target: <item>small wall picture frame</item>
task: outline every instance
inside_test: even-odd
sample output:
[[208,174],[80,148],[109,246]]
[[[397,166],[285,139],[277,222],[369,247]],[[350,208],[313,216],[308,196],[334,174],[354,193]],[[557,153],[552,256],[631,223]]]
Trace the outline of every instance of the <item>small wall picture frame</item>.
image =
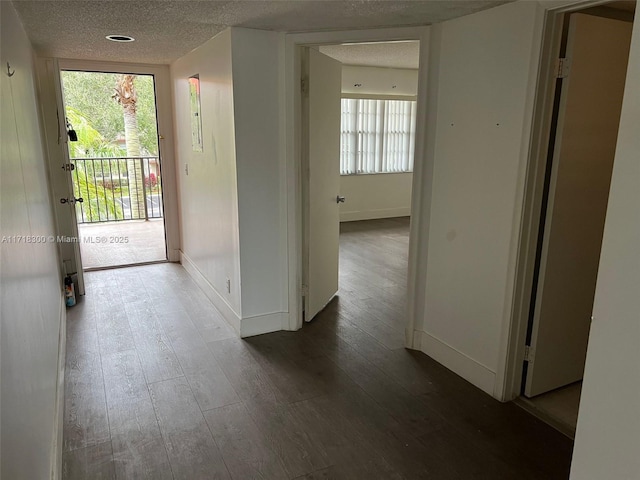
[[200,90],[200,82],[199,75],[197,74],[189,77],[189,87],[190,103],[191,119],[192,141],[192,149],[196,152],[203,152],[202,124],[201,113]]

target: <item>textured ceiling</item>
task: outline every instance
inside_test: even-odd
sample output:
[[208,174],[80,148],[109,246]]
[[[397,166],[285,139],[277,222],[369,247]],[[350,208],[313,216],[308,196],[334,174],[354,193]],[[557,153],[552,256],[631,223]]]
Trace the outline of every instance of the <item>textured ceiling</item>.
[[339,45],[321,46],[320,51],[346,65],[369,66],[391,68],[417,69],[419,64],[419,42],[396,42],[374,43]]
[[[399,1],[385,0],[333,1],[329,0],[263,1],[191,1],[169,0],[143,1],[133,0],[37,1],[13,0],[36,51],[42,55],[70,58],[151,63],[169,63],[195,48],[229,26],[240,26],[259,29],[294,32],[325,30],[356,29],[389,26],[425,25],[468,14],[504,3],[509,0],[486,1],[482,0],[419,0]],[[117,44],[104,39],[107,34],[131,35],[137,40],[133,43]]]

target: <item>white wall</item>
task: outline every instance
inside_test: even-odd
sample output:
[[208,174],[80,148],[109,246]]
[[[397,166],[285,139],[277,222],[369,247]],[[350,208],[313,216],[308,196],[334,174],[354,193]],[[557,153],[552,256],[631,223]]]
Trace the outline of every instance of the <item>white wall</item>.
[[[238,233],[238,208],[236,174],[231,47],[231,32],[226,30],[175,62],[171,66],[174,101],[176,158],[181,222],[181,247],[185,267],[208,285],[207,293],[213,291],[215,302],[227,319],[238,329],[241,315],[240,266],[240,252]],[[203,153],[192,150],[188,77],[200,74]],[[231,283],[231,293],[227,292],[227,278]]]
[[411,214],[411,203],[412,173],[394,173],[392,174],[346,175],[340,176],[340,195],[345,196],[345,203],[340,205],[340,222],[407,216]]
[[519,219],[523,201],[522,192],[532,111],[531,106],[540,45],[541,23],[537,21],[540,12],[538,2],[516,2],[433,26],[431,43],[435,49],[430,65],[437,83],[435,96],[426,100],[431,103],[435,144],[430,146],[433,164],[431,211],[425,214],[430,219],[423,322],[416,325],[417,333],[413,343],[423,351],[487,392],[493,394],[503,331],[510,317]]
[[[47,479],[59,460],[55,442],[59,434],[56,413],[59,349],[59,339],[64,330],[65,311],[62,300],[62,286],[55,243],[2,243],[0,247],[0,283],[1,325],[0,329],[1,401],[1,477],[8,479]],[[10,78],[3,72],[0,76],[1,93],[0,232],[1,237],[20,236],[46,236],[55,235],[35,89],[31,46],[12,5],[8,2],[1,2],[1,64],[10,63],[16,74]]]
[[[171,68],[176,120],[176,146],[179,179],[183,264],[242,337],[281,329],[287,317],[287,274],[286,203],[281,149],[282,137],[281,89],[282,34],[232,27],[172,64]],[[202,121],[204,144],[203,152],[192,152],[188,77],[200,74]],[[227,291],[226,279],[231,280],[231,293]],[[188,164],[189,174],[184,170]]]
[[[342,94],[364,94],[387,95],[417,96],[418,70],[343,65],[342,70]],[[360,87],[356,87],[355,84],[360,84]]]
[[281,329],[287,307],[286,234],[286,191],[284,172],[281,168],[282,154],[282,138],[280,84],[282,35],[275,32],[238,28],[231,28],[231,34],[235,131],[239,211],[240,253],[242,292],[243,335]]
[[[346,202],[340,206],[340,222],[404,216],[409,216],[411,212],[411,189],[413,173],[395,173],[391,174],[359,175],[341,176],[340,183],[340,195],[345,196]],[[342,94],[373,95],[401,95],[415,98],[417,94],[418,70],[368,67],[343,65],[342,70]],[[362,87],[353,87],[358,83]]]
[[640,111],[640,22],[636,21],[634,27],[615,159],[597,281],[592,322],[584,376],[571,473],[571,480],[628,480],[637,479],[640,471],[640,415],[637,410],[640,403],[640,364],[638,360],[638,345],[640,341],[640,193],[640,164],[638,160]]

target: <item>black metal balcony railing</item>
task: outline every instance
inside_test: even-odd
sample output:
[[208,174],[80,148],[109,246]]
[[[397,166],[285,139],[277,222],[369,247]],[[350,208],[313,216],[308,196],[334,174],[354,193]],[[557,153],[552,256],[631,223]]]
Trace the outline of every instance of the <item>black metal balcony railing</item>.
[[161,172],[159,157],[154,156],[135,157],[74,158],[70,160],[74,167],[72,173],[74,193],[76,198],[83,197],[83,203],[76,203],[77,223],[91,223],[156,218],[163,218],[163,210]]

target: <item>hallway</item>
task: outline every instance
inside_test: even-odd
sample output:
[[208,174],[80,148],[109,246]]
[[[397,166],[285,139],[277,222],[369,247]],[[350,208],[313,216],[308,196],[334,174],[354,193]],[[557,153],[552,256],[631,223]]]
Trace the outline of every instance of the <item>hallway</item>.
[[87,273],[87,296],[68,312],[66,391],[63,470],[65,479],[252,479],[385,478],[482,479],[567,479],[573,442],[513,404],[500,404],[423,354],[402,349],[402,312],[408,224],[404,219],[344,224],[342,231],[341,295],[300,332],[282,332],[239,340],[180,265],[162,264]]

